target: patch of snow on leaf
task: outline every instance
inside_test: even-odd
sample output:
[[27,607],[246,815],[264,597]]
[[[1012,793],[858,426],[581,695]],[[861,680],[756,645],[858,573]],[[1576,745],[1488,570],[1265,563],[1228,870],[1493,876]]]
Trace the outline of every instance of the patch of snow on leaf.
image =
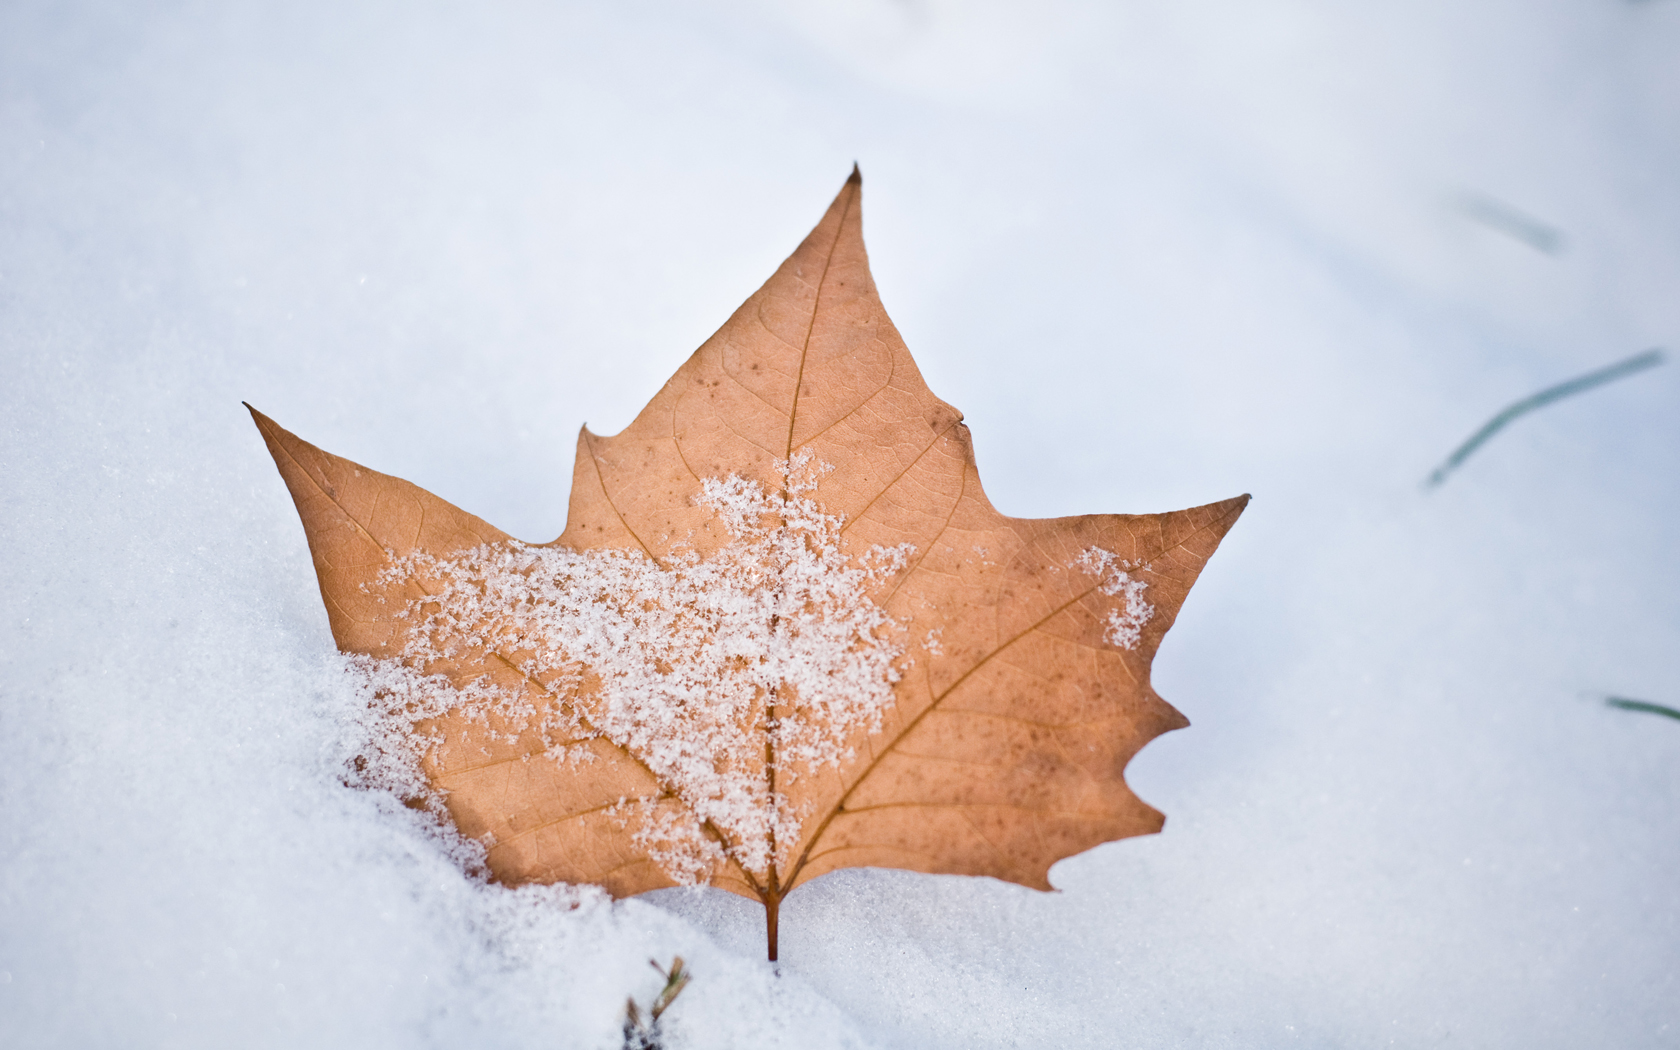
[[1141,566],[1118,559],[1112,552],[1093,546],[1084,550],[1071,565],[1099,579],[1098,590],[1105,595],[1122,599],[1119,607],[1110,609],[1104,637],[1110,643],[1127,650],[1135,649],[1141,637],[1141,631],[1154,614],[1154,607],[1142,599],[1147,586],[1145,582],[1131,578],[1128,572]]
[[[366,764],[379,766],[379,783],[415,795],[426,790],[419,764],[445,742],[421,724],[446,713],[480,724],[493,739],[539,733],[550,761],[587,761],[588,739],[604,736],[645,764],[677,797],[625,799],[611,811],[666,873],[681,884],[703,883],[725,854],[758,875],[798,839],[801,817],[782,790],[804,771],[837,764],[852,754],[848,741],[860,729],[876,733],[900,675],[902,627],[872,601],[867,590],[904,569],[914,546],[872,547],[855,561],[841,549],[841,517],[827,514],[813,496],[821,470],[799,455],[778,465],[784,488],[776,494],[741,476],[706,479],[695,501],[715,511],[733,539],[708,557],[680,548],[662,566],[640,550],[573,550],[504,541],[442,558],[419,552],[397,560],[382,578],[385,583],[419,582],[428,596],[410,602],[404,614],[417,621],[399,658],[356,664],[376,684]],[[481,664],[501,656],[560,701],[535,689],[494,687],[484,677],[460,687],[433,671]],[[769,769],[766,744],[777,758]]]

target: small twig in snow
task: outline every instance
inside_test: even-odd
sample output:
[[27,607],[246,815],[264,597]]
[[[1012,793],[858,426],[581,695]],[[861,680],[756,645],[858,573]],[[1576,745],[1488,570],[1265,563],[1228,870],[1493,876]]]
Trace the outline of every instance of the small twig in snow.
[[667,1011],[689,982],[691,975],[680,956],[675,956],[669,971],[650,958],[649,964],[666,979],[665,985],[648,1009],[649,1018],[644,1020],[641,1010],[633,997],[627,1000],[623,1030],[623,1050],[663,1050],[660,1026],[661,1017]]

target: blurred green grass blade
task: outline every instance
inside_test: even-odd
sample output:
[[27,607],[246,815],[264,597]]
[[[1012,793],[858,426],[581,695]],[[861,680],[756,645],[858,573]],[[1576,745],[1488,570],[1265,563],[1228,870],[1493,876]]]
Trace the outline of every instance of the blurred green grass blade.
[[1562,399],[1656,366],[1664,362],[1665,358],[1661,348],[1653,348],[1623,360],[1542,390],[1507,407],[1493,417],[1462,444],[1430,475],[1425,484],[1426,489],[1436,487],[1481,445],[1512,421],[1520,416]]
[[1680,721],[1680,711],[1664,705],[1638,700],[1612,696],[1606,698],[1606,705],[1619,709],[1661,715]]
[[1471,218],[1489,227],[1524,243],[1538,251],[1550,255],[1560,254],[1565,248],[1565,238],[1560,230],[1508,204],[1480,194],[1468,194],[1461,200],[1460,207]]

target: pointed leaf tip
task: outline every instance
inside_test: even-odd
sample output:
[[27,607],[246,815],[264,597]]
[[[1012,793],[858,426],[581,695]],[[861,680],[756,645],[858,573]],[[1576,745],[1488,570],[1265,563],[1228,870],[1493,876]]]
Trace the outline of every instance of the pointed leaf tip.
[[862,180],[861,173],[858,163],[854,161],[854,166],[847,180],[848,183],[861,184]]

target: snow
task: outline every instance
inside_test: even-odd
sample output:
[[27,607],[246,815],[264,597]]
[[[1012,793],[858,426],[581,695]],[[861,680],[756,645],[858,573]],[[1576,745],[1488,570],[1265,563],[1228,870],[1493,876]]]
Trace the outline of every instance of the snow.
[[[1428,472],[1504,405],[1656,345],[1674,349],[1680,313],[1680,3],[1605,0],[1047,4],[912,2],[560,5],[14,3],[0,7],[0,609],[0,1045],[616,1047],[625,996],[648,1002],[662,984],[646,960],[683,956],[695,979],[664,1019],[674,1047],[1673,1046],[1680,1037],[1679,733],[1671,720],[1604,706],[1608,694],[1679,706],[1680,371],[1671,361],[1517,418],[1430,492]],[[762,908],[716,891],[673,890],[614,904],[585,889],[503,891],[466,877],[418,813],[340,781],[355,687],[333,651],[300,525],[241,399],[323,448],[416,483],[531,542],[560,534],[578,426],[614,433],[813,225],[856,159],[865,174],[864,228],[881,294],[935,394],[964,410],[990,499],[1015,516],[1163,511],[1255,493],[1162,644],[1152,684],[1195,723],[1146,747],[1128,781],[1169,819],[1163,835],[1102,846],[1053,868],[1054,895],[982,879],[846,870],[799,889],[782,906],[780,973],[763,962]]]
[[[413,622],[399,657],[350,663],[363,681],[346,719],[367,727],[351,765],[377,771],[365,785],[425,799],[441,814],[443,801],[425,786],[419,765],[444,742],[429,721],[448,711],[487,727],[497,723],[510,741],[530,732],[544,742],[545,759],[564,765],[590,753],[574,745],[603,735],[639,758],[687,808],[680,816],[651,797],[621,801],[612,812],[676,883],[704,884],[724,855],[703,825],[724,833],[728,855],[766,882],[771,862],[787,871],[807,813],[783,792],[803,775],[849,757],[856,732],[877,733],[901,675],[904,628],[877,605],[871,594],[903,573],[914,545],[871,546],[855,557],[843,548],[842,519],[822,507],[819,479],[834,468],[801,452],[776,464],[781,484],[776,494],[739,475],[703,479],[696,501],[715,513],[731,540],[704,557],[681,541],[661,564],[641,550],[586,550],[499,543],[440,557],[421,551],[396,560],[379,577],[399,594],[411,580],[422,594],[398,614]],[[481,667],[488,653],[502,654],[559,700],[538,710],[522,688],[500,688],[477,678],[456,685],[432,669],[456,658]],[[765,778],[766,746],[777,756],[775,781]]]
[[1131,564],[1109,551],[1094,546],[1085,549],[1069,568],[1074,568],[1098,579],[1097,590],[1102,594],[1120,599],[1120,606],[1110,609],[1106,622],[1105,640],[1121,648],[1135,649],[1143,628],[1153,616],[1155,609],[1143,597],[1148,585],[1145,581],[1133,579],[1128,572],[1140,568],[1147,572],[1152,570],[1148,564]]

